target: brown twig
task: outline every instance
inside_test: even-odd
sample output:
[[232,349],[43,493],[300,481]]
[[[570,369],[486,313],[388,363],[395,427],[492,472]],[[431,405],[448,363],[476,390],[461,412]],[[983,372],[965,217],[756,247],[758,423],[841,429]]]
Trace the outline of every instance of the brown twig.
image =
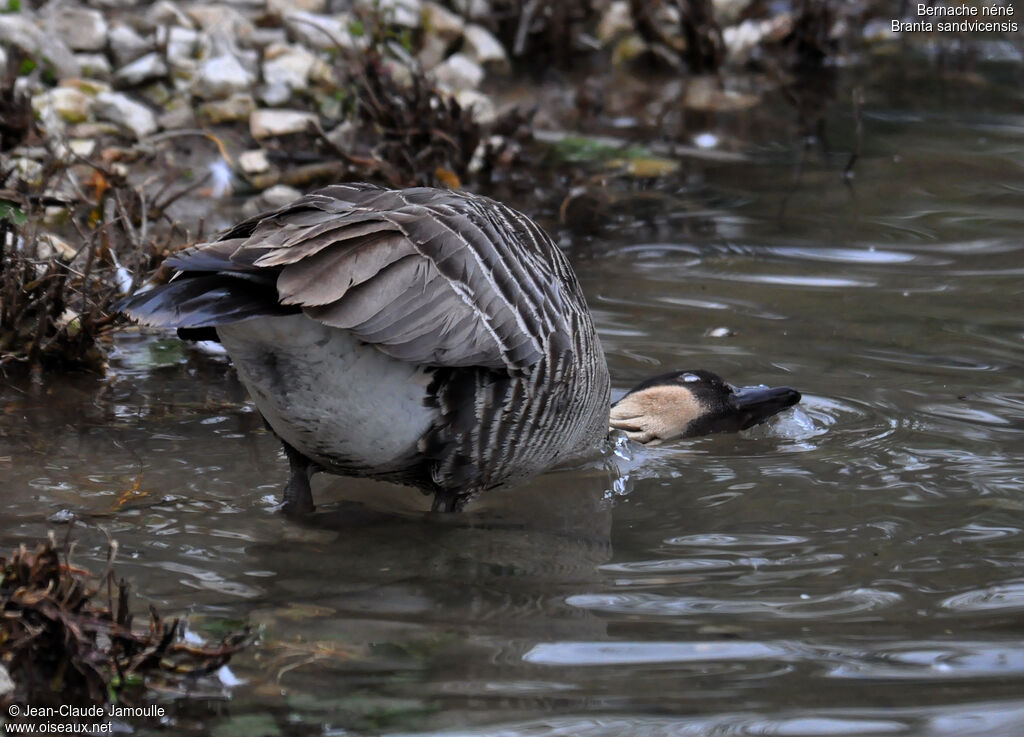
[[843,177],[847,180],[851,179],[854,175],[854,167],[861,155],[863,142],[863,106],[864,100],[862,87],[858,86],[852,91],[852,102],[855,121],[855,139],[854,148],[846,165],[843,171]]

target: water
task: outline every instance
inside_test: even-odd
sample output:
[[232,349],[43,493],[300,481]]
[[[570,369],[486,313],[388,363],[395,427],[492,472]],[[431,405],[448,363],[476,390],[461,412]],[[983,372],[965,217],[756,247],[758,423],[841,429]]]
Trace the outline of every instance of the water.
[[[597,465],[551,473],[516,491],[488,495],[462,515],[441,520],[424,515],[429,502],[414,491],[331,477],[315,482],[319,512],[310,522],[291,522],[273,511],[287,466],[225,362],[169,340],[129,334],[119,337],[108,378],[70,377],[38,389],[8,380],[0,394],[0,465],[6,497],[0,543],[5,550],[76,518],[77,561],[102,571],[108,533],[119,541],[118,571],[164,614],[189,613],[191,632],[209,638],[244,623],[262,626],[262,644],[195,686],[194,699],[168,701],[175,734],[431,734],[602,737],[617,735],[905,735],[999,737],[1024,734],[1024,246],[1024,131],[1016,73],[1004,66],[983,67],[970,79],[937,80],[938,70],[916,56],[865,79],[864,147],[851,183],[840,176],[854,138],[850,106],[836,101],[827,116],[832,151],[798,153],[788,139],[755,133],[742,162],[687,163],[686,186],[664,191],[645,219],[625,218],[596,237],[562,235],[592,305],[619,393],[646,376],[678,368],[709,368],[740,384],[789,384],[804,391],[804,402],[765,428],[648,449],[621,447],[614,474]],[[626,191],[621,202],[626,209],[650,193]],[[558,202],[537,202],[548,226]],[[156,732],[156,725],[127,721],[137,733]]]

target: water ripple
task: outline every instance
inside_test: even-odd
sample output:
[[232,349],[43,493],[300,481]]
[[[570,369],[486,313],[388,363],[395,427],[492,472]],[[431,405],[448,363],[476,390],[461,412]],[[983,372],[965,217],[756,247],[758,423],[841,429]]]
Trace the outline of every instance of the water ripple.
[[[1003,737],[1018,734],[1020,724],[1024,723],[1024,705],[1019,702],[986,702],[916,705],[910,708],[888,707],[884,716],[862,709],[820,708],[789,708],[784,713],[767,715],[754,712],[704,714],[683,716],[654,714],[565,714],[439,733],[444,737],[622,737],[791,737],[879,737],[883,735],[931,735],[935,737]],[[438,736],[437,731],[397,734],[392,737],[417,737]]]
[[569,605],[604,613],[655,616],[685,616],[697,614],[724,614],[742,616],[762,616],[786,619],[816,619],[884,610],[902,603],[903,597],[898,593],[869,588],[858,588],[824,595],[803,594],[799,596],[749,599],[738,598],[688,597],[649,593],[582,594],[570,596],[565,600]]
[[573,641],[564,642],[538,643],[523,655],[523,660],[530,663],[546,665],[600,666],[619,664],[646,664],[738,660],[742,661],[759,660],[787,659],[792,656],[790,645],[773,643],[728,641],[694,642],[599,642]]
[[844,263],[855,264],[860,263],[878,265],[908,263],[914,261],[922,261],[921,257],[914,254],[868,247],[862,249],[844,248],[812,248],[790,247],[772,247],[765,250],[777,255],[802,261],[820,261],[832,263]]
[[1024,642],[981,642],[961,641],[954,643],[920,641],[883,646],[863,653],[843,652],[839,663],[829,667],[827,675],[834,678],[863,679],[938,680],[973,678],[1000,678],[1024,675]]
[[946,356],[933,354],[917,353],[905,350],[897,351],[879,348],[861,350],[857,355],[862,358],[886,363],[913,367],[919,369],[924,366],[930,369],[939,369],[973,371],[991,371],[1002,370],[1005,366],[959,356]]
[[807,643],[787,640],[765,641],[712,640],[708,641],[565,641],[536,643],[522,655],[524,661],[538,665],[598,667],[620,665],[648,665],[666,663],[707,663],[776,661],[780,663],[808,662],[824,666],[823,675],[828,678],[862,680],[940,680],[1014,677],[1024,674],[1024,641],[963,641],[952,643],[925,640],[888,643],[866,648],[844,643]]
[[469,731],[454,731],[407,734],[393,737],[424,737],[428,734],[437,737],[620,737],[625,734],[634,737],[784,737],[876,737],[880,735],[907,734],[911,728],[908,723],[894,719],[881,719],[855,715],[814,713],[803,716],[765,716],[745,713],[689,717],[594,715],[587,714],[556,716],[524,722],[486,727],[477,727]]
[[734,558],[680,558],[625,562],[601,565],[600,569],[606,572],[630,574],[641,578],[619,579],[615,581],[619,586],[634,583],[644,584],[645,580],[643,576],[662,576],[667,573],[698,572],[733,570],[758,570],[781,567],[792,568],[804,566],[817,566],[828,563],[836,563],[844,559],[844,555],[837,553],[818,553],[803,555],[788,555],[778,558],[748,555]]
[[922,404],[920,410],[925,413],[944,418],[992,426],[1007,426],[1012,425],[1010,421],[992,412],[961,405],[939,404]]
[[776,546],[789,546],[807,542],[808,538],[795,535],[777,535],[746,533],[735,534],[713,533],[700,533],[670,538],[664,542],[669,545],[680,546],[695,546],[715,548],[722,548]]
[[829,276],[822,275],[812,276],[789,274],[742,274],[734,271],[719,273],[712,271],[705,271],[703,275],[712,278],[739,282],[798,287],[830,289],[845,288],[867,288],[879,286],[877,280],[868,278],[860,278]]
[[961,613],[1001,611],[1012,611],[1024,609],[1024,581],[1018,581],[1000,584],[955,595],[948,598],[941,602],[940,607]]

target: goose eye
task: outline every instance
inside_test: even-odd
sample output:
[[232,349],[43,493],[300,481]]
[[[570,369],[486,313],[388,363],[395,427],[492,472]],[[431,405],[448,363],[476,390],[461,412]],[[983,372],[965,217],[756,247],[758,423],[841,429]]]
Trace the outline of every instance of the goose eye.
[[700,377],[695,374],[691,373],[685,373],[681,378],[684,383],[693,383],[701,381]]

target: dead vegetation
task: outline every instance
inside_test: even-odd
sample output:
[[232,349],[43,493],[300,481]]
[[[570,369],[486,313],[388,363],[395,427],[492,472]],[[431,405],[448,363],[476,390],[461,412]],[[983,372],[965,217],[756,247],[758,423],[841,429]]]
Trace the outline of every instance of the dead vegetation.
[[[531,0],[493,0],[489,17],[476,19],[465,9],[472,4],[451,2],[451,7],[474,22],[486,24],[497,37],[521,72],[540,72],[551,67],[567,70],[574,68],[581,56],[592,55],[600,48],[594,36],[600,19],[608,13],[613,3],[608,0],[570,0],[554,3]],[[722,9],[716,9],[713,0],[628,0],[628,13],[633,30],[646,45],[651,58],[670,68],[696,75],[717,73],[726,63],[728,54],[723,36]],[[733,4],[738,11],[730,14],[731,23],[786,18],[793,34],[781,46],[794,53],[793,64],[815,63],[836,51],[836,20],[845,17],[858,21],[848,26],[855,29],[863,19],[889,9],[874,9],[869,2],[843,2],[839,0],[799,0],[771,5],[753,0],[745,4]]]
[[[491,115],[459,102],[457,95],[439,88],[411,52],[413,43],[409,36],[388,26],[386,13],[362,12],[359,16],[360,37],[367,39],[367,50],[346,52],[342,43],[334,67],[335,85],[322,93],[340,101],[336,115],[321,113],[314,131],[316,147],[309,147],[309,135],[294,140],[273,139],[262,144],[276,152],[278,163],[291,159],[293,166],[272,175],[274,181],[305,187],[345,180],[375,181],[396,187],[423,186],[462,187],[489,182],[497,172],[509,170],[521,160],[522,144],[530,139],[532,110],[513,108]],[[250,180],[259,188],[270,181],[266,176]]]
[[132,289],[162,261],[170,243],[185,234],[167,215],[167,208],[196,185],[179,185],[182,172],[172,166],[136,185],[129,180],[129,166],[154,160],[152,152],[109,147],[89,157],[77,152],[62,137],[46,136],[11,77],[0,85],[0,110],[7,111],[0,146],[17,145],[22,152],[30,145],[36,157],[6,156],[0,170],[0,223],[0,373],[25,368],[37,377],[47,367],[102,369],[105,354],[99,344],[117,319],[110,307],[119,296]]
[[691,74],[705,74],[717,72],[723,61],[725,54],[721,28],[716,20],[711,0],[630,0],[630,10],[637,32],[654,50],[665,58],[677,57]]
[[393,186],[432,185],[460,187],[463,182],[485,180],[498,168],[509,168],[516,162],[521,142],[529,137],[528,114],[513,108],[485,126],[473,119],[473,110],[463,108],[457,100],[438,91],[421,72],[413,74],[406,85],[395,81],[379,54],[369,53],[351,80],[356,118],[360,124],[374,131],[377,142],[371,150],[373,172]]
[[166,621],[150,606],[147,626],[136,627],[129,606],[129,587],[125,580],[116,581],[112,566],[117,544],[109,545],[107,570],[99,577],[71,564],[71,546],[66,542],[60,549],[52,536],[30,553],[23,545],[8,558],[0,558],[0,662],[6,667],[16,685],[13,701],[34,705],[130,703],[145,695],[145,685],[157,682],[182,685],[189,679],[216,670],[253,640],[248,631],[227,636],[216,647],[196,646],[182,642],[180,620]]
[[496,0],[492,4],[492,13],[489,19],[492,30],[513,59],[539,70],[551,64],[559,68],[569,67],[577,56],[594,51],[594,45],[584,40],[607,3],[593,0],[563,0],[559,2],[546,2],[542,0]]

